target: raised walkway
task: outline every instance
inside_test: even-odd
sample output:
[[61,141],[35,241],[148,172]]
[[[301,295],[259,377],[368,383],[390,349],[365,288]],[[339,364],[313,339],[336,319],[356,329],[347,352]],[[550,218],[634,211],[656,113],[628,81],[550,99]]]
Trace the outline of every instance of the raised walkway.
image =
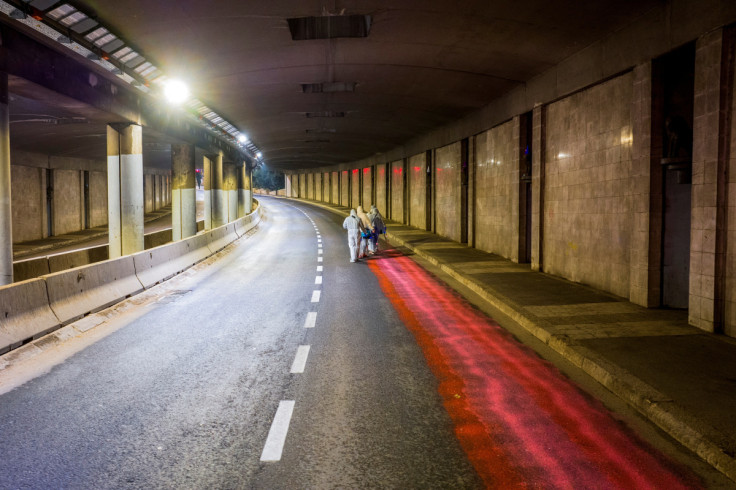
[[[49,254],[58,252],[69,247],[75,248],[92,245],[92,241],[102,239],[106,242],[108,234],[108,226],[105,225],[31,241],[15,243],[13,245],[13,260],[19,260],[34,257],[40,254]],[[146,213],[144,219],[146,226],[145,232],[148,233],[162,228],[171,227],[170,219],[167,225],[161,226],[149,226],[154,222],[163,218],[171,215],[171,205]]]
[[[708,333],[688,325],[686,311],[642,308],[622,298],[550,275],[531,271],[529,264],[517,264],[499,256],[469,247],[431,233],[388,221],[388,238],[390,243],[427,260],[476,293],[628,403],[659,427],[736,482],[736,422],[736,339]],[[300,200],[347,216],[350,209],[314,201]]]

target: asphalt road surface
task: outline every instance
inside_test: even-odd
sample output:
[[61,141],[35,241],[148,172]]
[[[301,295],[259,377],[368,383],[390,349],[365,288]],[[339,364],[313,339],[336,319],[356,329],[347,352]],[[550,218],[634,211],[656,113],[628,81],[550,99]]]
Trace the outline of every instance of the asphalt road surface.
[[267,211],[259,228],[217,256],[144,294],[84,336],[0,374],[0,488],[264,488],[513,488],[696,488],[704,483],[680,462],[673,462],[557,370],[406,257],[395,252],[350,264],[342,218],[319,208],[278,199],[261,198]]
[[[185,289],[170,291],[134,320],[24,385],[0,397],[0,488],[477,488],[483,486],[453,434],[453,426],[437,392],[437,383],[424,361],[422,352],[380,289],[373,273],[363,264],[349,264],[345,234],[331,213],[308,212],[316,226],[302,211],[282,201],[271,200],[261,228],[212,265],[201,280],[191,275]],[[280,460],[264,462],[260,459],[281,401],[295,402]],[[303,373],[290,373],[300,346],[310,346]],[[306,327],[309,312],[317,313],[313,328]],[[320,291],[319,302],[313,301],[314,291]]]

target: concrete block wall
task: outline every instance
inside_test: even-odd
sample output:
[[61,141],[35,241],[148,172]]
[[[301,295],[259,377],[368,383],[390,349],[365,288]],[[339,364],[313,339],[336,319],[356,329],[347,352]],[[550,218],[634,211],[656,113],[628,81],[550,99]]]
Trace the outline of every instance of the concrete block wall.
[[17,191],[11,192],[12,200],[11,206],[12,212],[12,230],[14,243],[40,239],[44,237],[46,229],[45,217],[46,213],[46,202],[45,169],[41,168],[11,165],[11,188]]
[[733,277],[728,277],[727,236],[730,225],[727,221],[729,181],[728,167],[730,154],[734,149],[727,147],[731,140],[729,112],[733,106],[733,85],[728,83],[734,77],[733,42],[734,29],[725,30],[719,29],[700,37],[696,42],[693,123],[692,188],[692,201],[690,257],[689,323],[707,331],[725,331],[733,333],[735,316],[733,310]]
[[314,176],[314,186],[315,200],[320,201],[324,200],[323,199],[322,188],[322,173],[320,172],[321,173],[316,173]]
[[340,172],[340,196],[339,205],[344,206],[350,206],[350,199],[349,195],[350,191],[350,173],[346,170]]
[[404,210],[405,206],[404,184],[405,172],[404,160],[399,160],[390,163],[391,178],[391,194],[390,198],[391,202],[391,212],[388,218],[399,223],[406,223],[406,218]]
[[301,198],[307,198],[307,193],[306,174],[299,174],[299,192],[298,196]]
[[54,171],[54,183],[53,200],[54,204],[53,221],[53,235],[60,235],[79,230],[84,226],[82,214],[83,202],[83,183],[80,171],[58,169]]
[[374,203],[379,211],[383,216],[387,216],[388,205],[387,198],[388,194],[387,183],[387,174],[386,170],[387,164],[380,164],[376,166],[375,185],[375,194],[376,198]]
[[306,187],[307,187],[306,198],[311,200],[315,200],[315,173],[310,173],[306,175],[307,180]]
[[[514,122],[510,121],[497,127],[475,136],[475,197],[474,201],[475,215],[475,231],[474,236],[476,248],[508,258],[512,257],[514,246],[513,236],[514,222],[514,208],[518,209],[518,201],[514,200],[513,188],[518,185],[518,170],[513,164],[515,153],[518,161],[518,148],[514,148]],[[516,226],[518,230],[518,214]]]
[[458,241],[461,241],[461,171],[461,146],[460,141],[435,150],[435,177],[434,182],[435,194],[436,234]]
[[361,205],[361,197],[362,193],[361,184],[361,168],[356,168],[351,170],[350,175],[350,207],[356,209]]
[[363,181],[361,197],[360,204],[367,213],[370,208],[371,204],[373,204],[373,198],[372,169],[371,167],[367,167],[362,169],[362,181]]
[[[426,230],[429,216],[434,216],[434,232],[460,241],[454,224],[461,208],[455,203],[461,186],[455,175],[457,149],[464,138],[468,140],[470,167],[468,240],[470,245],[519,261],[521,233],[521,127],[531,122],[531,268],[589,285],[630,299],[634,303],[653,308],[662,304],[663,174],[661,160],[664,135],[655,66],[660,57],[687,42],[695,43],[695,84],[693,98],[693,143],[688,307],[690,323],[704,330],[736,336],[736,160],[736,130],[731,122],[736,116],[735,28],[717,23],[736,20],[736,3],[716,16],[669,16],[654,12],[597,45],[592,46],[473,115],[382,154],[340,165],[340,205],[363,203],[367,194],[365,181],[362,196],[356,193],[355,174],[365,168],[389,173],[389,186],[377,174],[373,191],[380,208],[385,195],[387,217]],[[654,36],[652,42],[633,45],[625,40],[634,34]],[[427,209],[426,183],[428,165],[433,179],[432,198]]]
[[423,152],[408,159],[407,170],[409,201],[409,224],[423,230],[427,230],[426,222],[427,220],[426,197],[427,165],[426,153]]
[[94,227],[106,225],[108,220],[107,207],[107,174],[104,172],[99,172],[91,171],[89,178],[90,208],[90,227]]
[[[662,179],[660,162],[653,162],[652,151],[652,62],[647,62],[634,68],[632,75],[633,79],[632,96],[632,168],[631,172],[632,186],[632,214],[633,224],[631,232],[630,253],[630,278],[629,297],[632,302],[647,307],[659,305],[661,291],[659,273],[661,266],[660,252],[662,225],[662,199],[661,186],[655,184]],[[659,173],[652,175],[652,169]]]
[[[105,163],[81,159],[56,157],[17,150],[12,152],[11,179],[12,192],[13,238],[14,243],[43,239],[49,236],[49,221],[52,235],[60,235],[84,229],[88,222],[90,228],[107,225],[107,176]],[[146,184],[147,190],[146,209],[151,210],[170,204],[170,176],[164,171],[146,169]],[[89,207],[86,206],[84,197],[85,173],[88,173],[88,189]],[[48,197],[51,197],[51,207],[48,206]],[[48,214],[49,209],[51,213],[50,220]],[[154,194],[154,181],[156,190]]]
[[331,186],[331,203],[338,205],[340,204],[340,173],[336,171],[332,171],[334,172],[330,172],[331,176],[330,182]]
[[[633,84],[633,75],[629,73],[548,105],[546,134],[546,181],[544,211],[545,226],[544,243],[544,271],[624,296],[628,296],[629,288],[631,232],[633,228],[632,211],[632,142],[631,107]],[[600,260],[603,252],[607,260]]]

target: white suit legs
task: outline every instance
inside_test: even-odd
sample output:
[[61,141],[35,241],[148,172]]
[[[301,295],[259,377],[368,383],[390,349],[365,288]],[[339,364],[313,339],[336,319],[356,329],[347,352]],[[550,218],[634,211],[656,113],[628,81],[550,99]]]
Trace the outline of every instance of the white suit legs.
[[348,230],[348,243],[350,250],[350,258],[352,262],[356,261],[358,257],[358,251],[360,239],[360,231],[356,229],[357,230]]

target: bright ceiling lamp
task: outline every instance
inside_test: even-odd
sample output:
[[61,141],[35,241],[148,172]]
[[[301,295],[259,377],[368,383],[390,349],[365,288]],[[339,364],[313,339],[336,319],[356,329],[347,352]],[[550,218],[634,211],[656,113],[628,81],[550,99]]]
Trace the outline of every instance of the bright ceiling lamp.
[[169,102],[173,104],[180,104],[186,101],[190,95],[189,89],[185,83],[179,80],[169,79],[164,86],[164,95]]
[[256,155],[256,156],[259,160],[260,158],[261,160],[262,154],[261,152],[257,152]]
[[247,136],[243,134],[240,134],[238,137],[238,141],[241,143],[246,143],[248,140]]

